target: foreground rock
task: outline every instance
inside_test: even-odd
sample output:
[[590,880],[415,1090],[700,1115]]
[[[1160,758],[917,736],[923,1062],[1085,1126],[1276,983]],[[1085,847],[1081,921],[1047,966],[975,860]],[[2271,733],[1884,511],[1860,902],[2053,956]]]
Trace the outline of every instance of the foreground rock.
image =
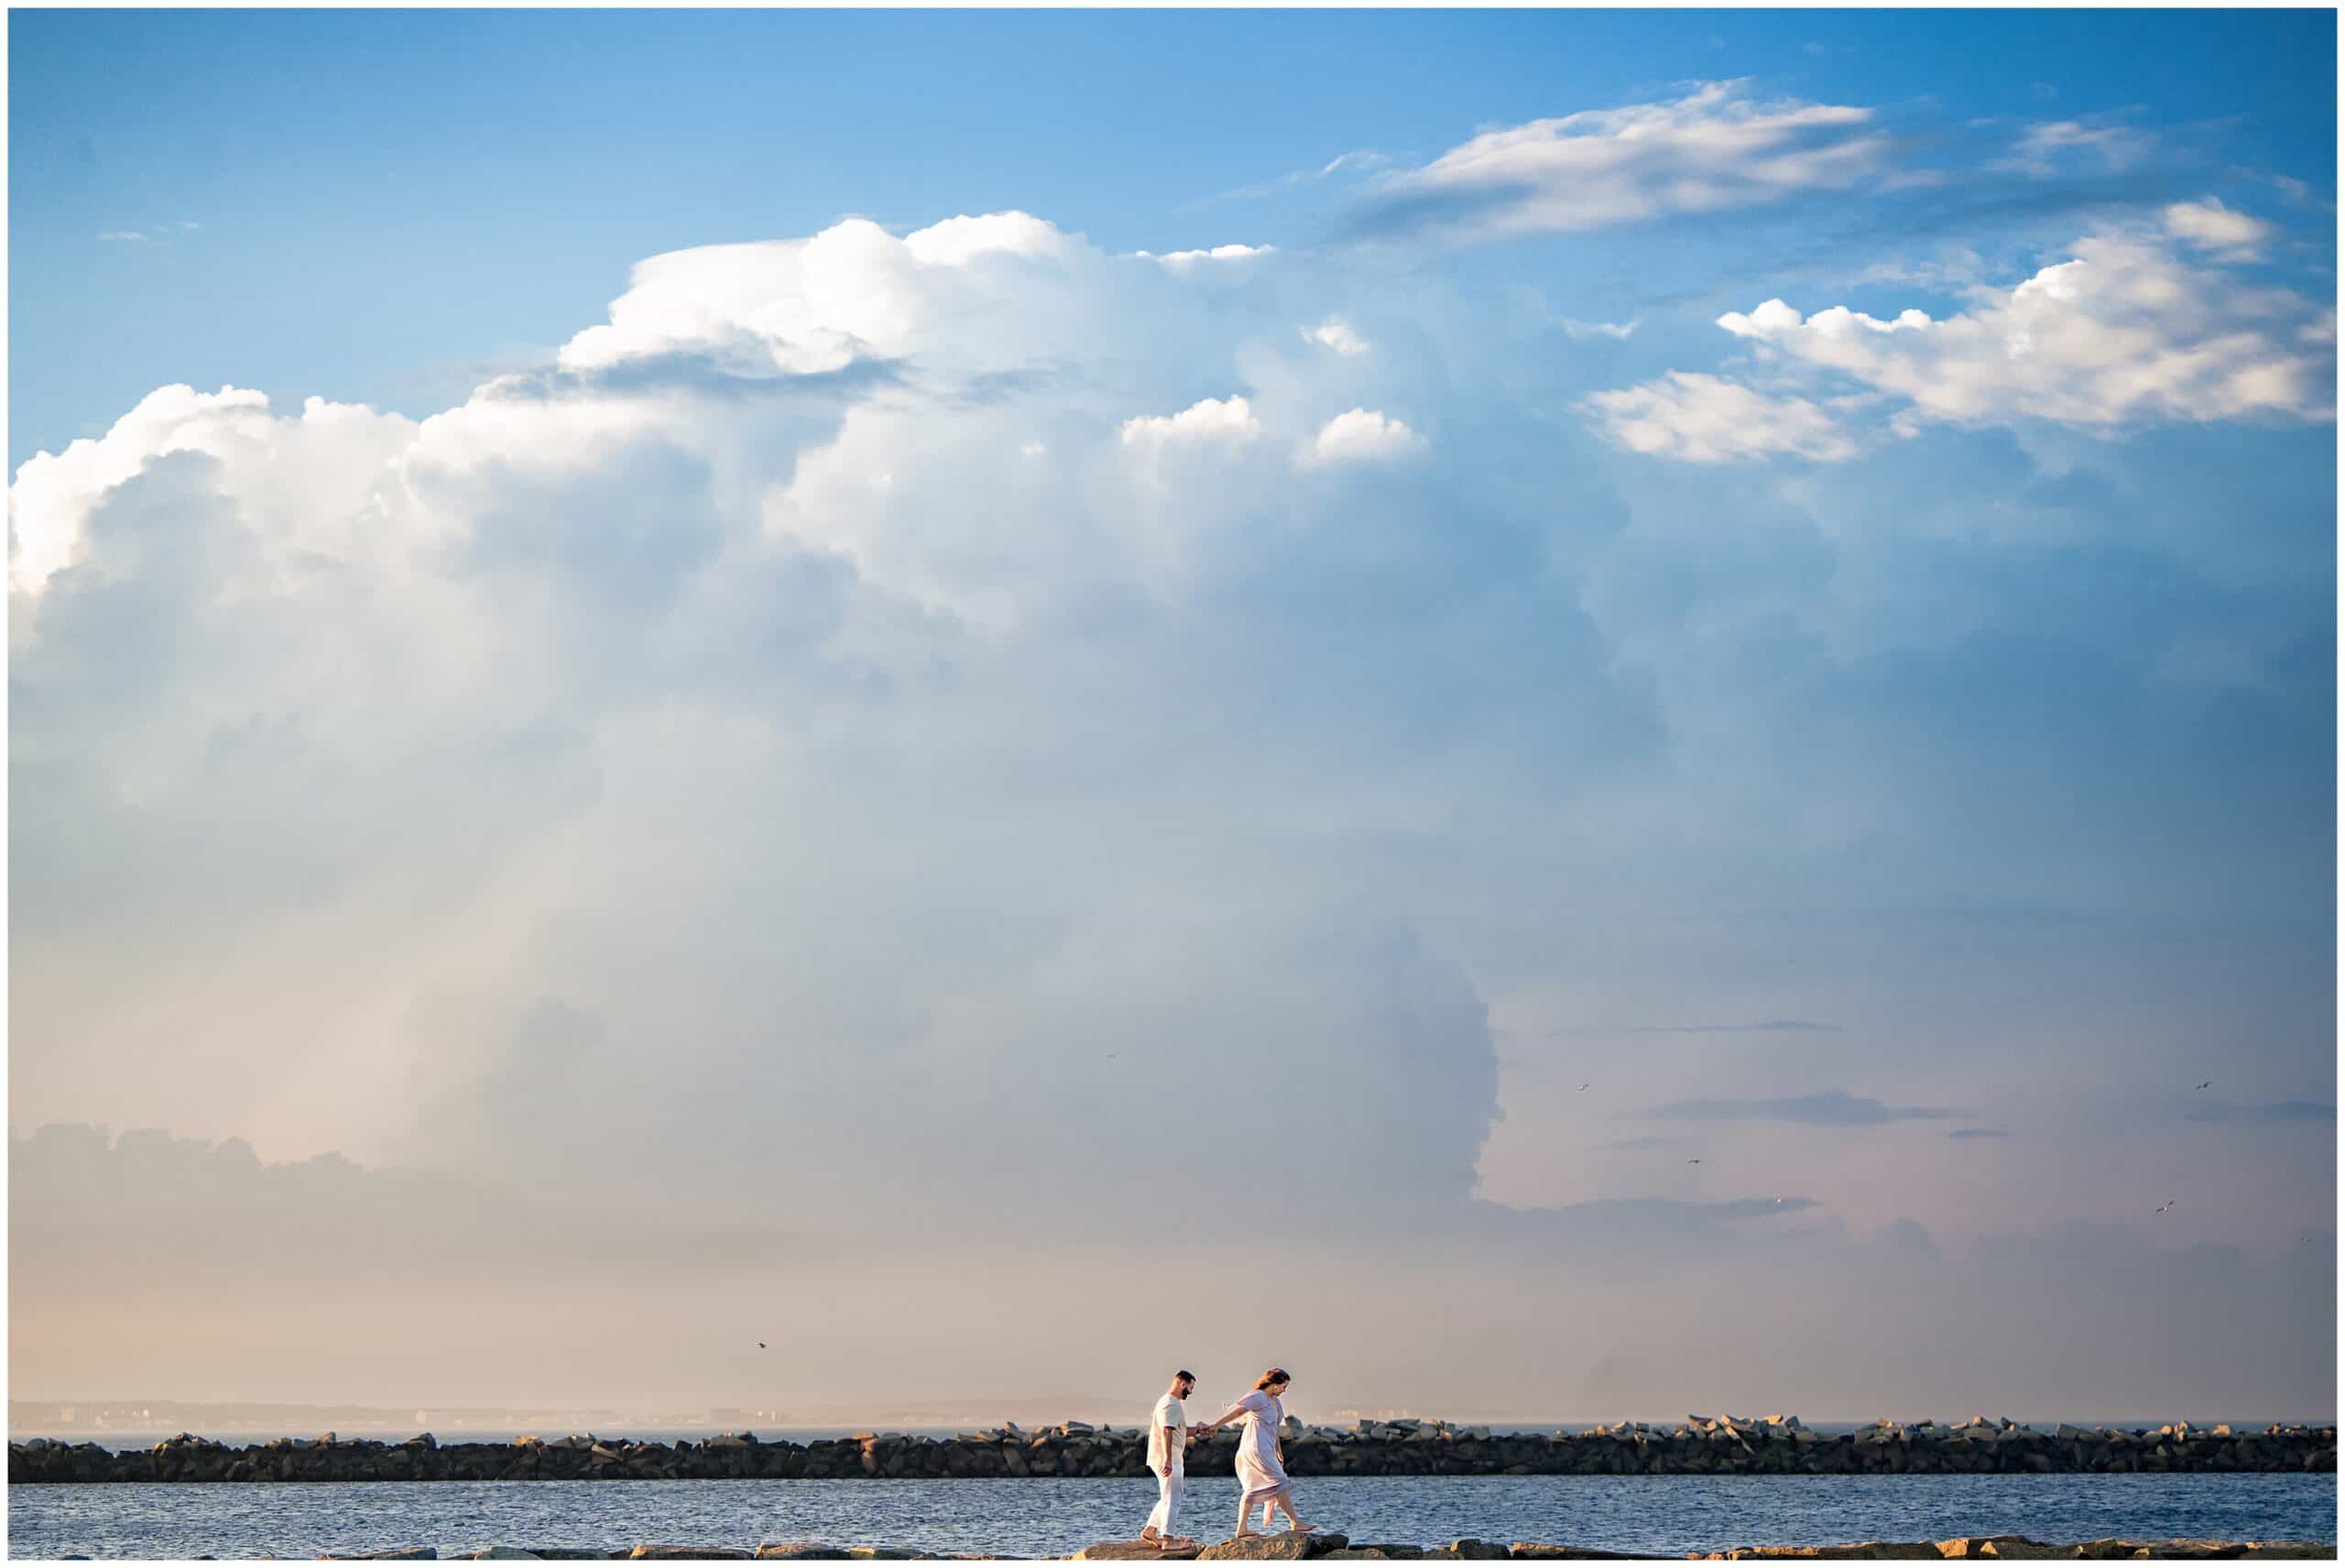
[[[1687,1559],[1718,1561],[1794,1560],[2173,1560],[2337,1559],[2335,1546],[2311,1542],[2234,1542],[2178,1539],[2143,1541],[2113,1539],[2070,1544],[2045,1543],[2019,1535],[1958,1537],[1934,1542],[1863,1542],[1814,1546],[1758,1546],[1707,1552],[1687,1552]],[[1073,1561],[1620,1561],[1657,1559],[1566,1544],[1518,1542],[1506,1545],[1468,1539],[1436,1547],[1385,1543],[1352,1543],[1341,1533],[1292,1531],[1162,1551],[1137,1541],[1099,1543],[1073,1553]],[[886,1546],[844,1547],[820,1543],[767,1542],[754,1552],[714,1546],[646,1545],[622,1550],[489,1548],[460,1555],[465,1560],[594,1559],[870,1561],[937,1560],[937,1554]],[[329,1560],[431,1560],[438,1554],[431,1547],[351,1554],[320,1554]],[[987,1554],[956,1554],[981,1561]]]
[[1196,1554],[1199,1561],[1249,1561],[1270,1562],[1296,1561],[1323,1558],[1347,1547],[1348,1538],[1339,1533],[1324,1533],[1292,1530],[1282,1533],[1233,1538],[1205,1548]]
[[1161,1550],[1148,1542],[1135,1540],[1095,1544],[1073,1553],[1073,1561],[1184,1561],[1196,1559],[1204,1548],[1194,1545]]
[[[1361,1475],[2321,1472],[2337,1470],[2337,1427],[2275,1425],[2254,1431],[2177,1422],[2154,1429],[2034,1427],[1980,1417],[1955,1424],[1881,1422],[1851,1432],[1819,1433],[1792,1416],[1693,1418],[1670,1429],[1633,1422],[1582,1430],[1495,1433],[1489,1427],[1412,1421],[1363,1421],[1347,1429],[1289,1424],[1284,1435],[1288,1470],[1296,1476]],[[508,1443],[441,1443],[426,1432],[401,1443],[286,1439],[239,1448],[186,1433],[143,1450],[115,1454],[93,1443],[67,1444],[42,1439],[9,1444],[8,1482],[17,1485],[117,1482],[954,1478],[1145,1475],[1145,1435],[1138,1429],[1098,1429],[1070,1423],[1030,1433],[1009,1425],[947,1438],[879,1433],[800,1444],[740,1433],[672,1444],[581,1436]],[[1191,1448],[1191,1471],[1231,1468],[1237,1438],[1227,1431]]]
[[1868,1542],[1825,1546],[1762,1546],[1705,1553],[1687,1552],[1688,1559],[1733,1561],[1797,1559],[1864,1560],[1965,1559],[2046,1560],[2336,1559],[2336,1547],[2306,1542],[2226,1542],[2177,1539],[2142,1541],[2111,1539],[2075,1544],[2044,1543],[2019,1535],[1986,1538],[1956,1538],[1936,1542]]

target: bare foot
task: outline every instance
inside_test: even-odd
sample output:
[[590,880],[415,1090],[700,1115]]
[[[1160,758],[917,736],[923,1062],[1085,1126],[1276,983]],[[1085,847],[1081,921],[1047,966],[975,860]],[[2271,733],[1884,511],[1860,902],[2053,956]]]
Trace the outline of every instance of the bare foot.
[[1260,1532],[1249,1529],[1239,1529],[1231,1539],[1250,1539],[1260,1538]]

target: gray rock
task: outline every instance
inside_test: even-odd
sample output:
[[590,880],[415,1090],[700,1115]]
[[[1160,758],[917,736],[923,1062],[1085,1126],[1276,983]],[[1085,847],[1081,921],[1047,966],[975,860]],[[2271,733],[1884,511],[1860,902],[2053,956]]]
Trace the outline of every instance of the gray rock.
[[737,1549],[703,1546],[638,1544],[627,1555],[632,1560],[748,1560],[754,1555],[749,1552]]
[[1339,1533],[1316,1533],[1291,1530],[1282,1533],[1229,1539],[1205,1548],[1197,1555],[1200,1561],[1297,1561],[1322,1558],[1348,1545],[1348,1538]]
[[1135,1561],[1194,1560],[1203,1549],[1196,1546],[1162,1549],[1140,1540],[1093,1544],[1072,1554],[1074,1561]]

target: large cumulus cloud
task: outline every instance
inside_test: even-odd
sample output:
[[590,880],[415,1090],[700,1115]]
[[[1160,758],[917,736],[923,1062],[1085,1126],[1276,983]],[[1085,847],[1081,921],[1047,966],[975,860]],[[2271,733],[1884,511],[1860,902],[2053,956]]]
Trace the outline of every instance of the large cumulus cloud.
[[[388,1216],[507,1192],[545,1258],[791,1280],[793,1312],[839,1314],[823,1283],[990,1254],[993,1282],[1134,1267],[1135,1215],[1196,1249],[1306,1239],[1328,1270],[1407,1257],[1569,1294],[1621,1351],[1588,1390],[1655,1389],[1634,1291],[1585,1281],[1614,1262],[1674,1282],[1812,1208],[1864,1235],[1908,1213],[1967,1235],[2031,1227],[2072,1134],[2100,1154],[2053,1183],[2087,1216],[2130,1215],[2176,1081],[2213,1044],[2232,1053],[2240,1104],[2334,1103],[2333,1064],[2305,1042],[2322,1008],[2330,694],[2327,596],[2303,581],[2327,546],[2326,430],[2200,419],[2151,453],[2067,433],[2058,408],[2001,387],[1997,419],[1933,418],[1892,444],[1842,438],[1828,389],[1793,429],[1828,466],[1775,477],[1614,452],[1585,419],[1651,331],[1589,341],[1513,295],[1408,269],[1232,245],[1117,256],[1030,215],[1000,212],[893,234],[872,223],[658,257],[551,361],[427,418],[167,387],[99,438],[26,463],[11,489],[13,1117],[245,1138],[274,1167],[330,1150],[399,1169],[397,1200],[357,1203],[398,1258],[427,1246]],[[2295,1232],[2328,1194],[2250,1157],[2259,1128],[2205,1124],[2199,1223]],[[1899,1116],[1650,1116],[1683,1105],[1958,1106],[2012,1136],[1898,1153]],[[1736,382],[1678,375],[1639,417],[1722,419],[1743,433],[1678,456],[1745,456],[1772,443]],[[1832,1233],[1797,1257],[1857,1288],[1907,1260]],[[1020,1368],[1094,1333],[1053,1317],[985,1327]],[[2263,499],[2246,526],[2210,536],[2193,498],[2207,483]],[[71,1312],[29,1297],[41,1356],[74,1344]],[[1816,1018],[1832,1031],[1688,1030],[1686,1019]],[[1818,370],[1800,322],[1768,351]],[[517,1232],[464,1231],[483,1269]],[[1367,1327],[1339,1352],[1371,1376]]]
[[[1528,595],[1511,583],[1536,529],[1482,560],[1418,531],[1434,494],[1391,485],[1390,458],[1427,438],[1360,402],[1393,387],[1330,368],[1272,291],[1240,310],[1144,258],[1108,256],[1033,218],[1003,213],[896,236],[851,222],[808,240],[663,256],[544,374],[508,377],[420,423],[317,402],[281,416],[251,392],[158,391],[103,439],[27,464],[13,497],[20,827],[18,1015],[27,1101],[93,1104],[126,1075],[139,1116],[424,1160],[586,1166],[615,1138],[712,1168],[803,1171],[856,1160],[872,1199],[1002,1201],[1042,1151],[1186,1105],[1204,1185],[1306,1213],[1466,1194],[1496,1105],[1495,1059],[1472,984],[1418,932],[1405,897],[1359,898],[1321,846],[1433,828],[1454,804],[1439,757],[1478,752],[1527,780],[1549,759],[1638,734],[1639,704],[1598,663],[1568,589]],[[1541,734],[1490,735],[1449,697],[1534,684]],[[1362,1141],[1401,1137],[1415,1152],[1374,1178],[1333,1180],[1327,1160]],[[1161,415],[1162,389],[1186,383],[1228,394]],[[1495,613],[1482,647],[1443,630],[1478,605]],[[1407,583],[1380,558],[1399,550],[1431,570]],[[1517,630],[1520,672],[1487,658]],[[1378,440],[1327,442],[1348,418]]]

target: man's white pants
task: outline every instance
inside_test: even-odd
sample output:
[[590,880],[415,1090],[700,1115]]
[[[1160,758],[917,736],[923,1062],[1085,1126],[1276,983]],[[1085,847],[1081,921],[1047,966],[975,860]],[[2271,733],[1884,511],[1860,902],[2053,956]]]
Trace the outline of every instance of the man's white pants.
[[1145,1525],[1163,1537],[1176,1535],[1175,1519],[1182,1498],[1184,1481],[1184,1471],[1179,1468],[1170,1468],[1159,1475],[1160,1497]]

